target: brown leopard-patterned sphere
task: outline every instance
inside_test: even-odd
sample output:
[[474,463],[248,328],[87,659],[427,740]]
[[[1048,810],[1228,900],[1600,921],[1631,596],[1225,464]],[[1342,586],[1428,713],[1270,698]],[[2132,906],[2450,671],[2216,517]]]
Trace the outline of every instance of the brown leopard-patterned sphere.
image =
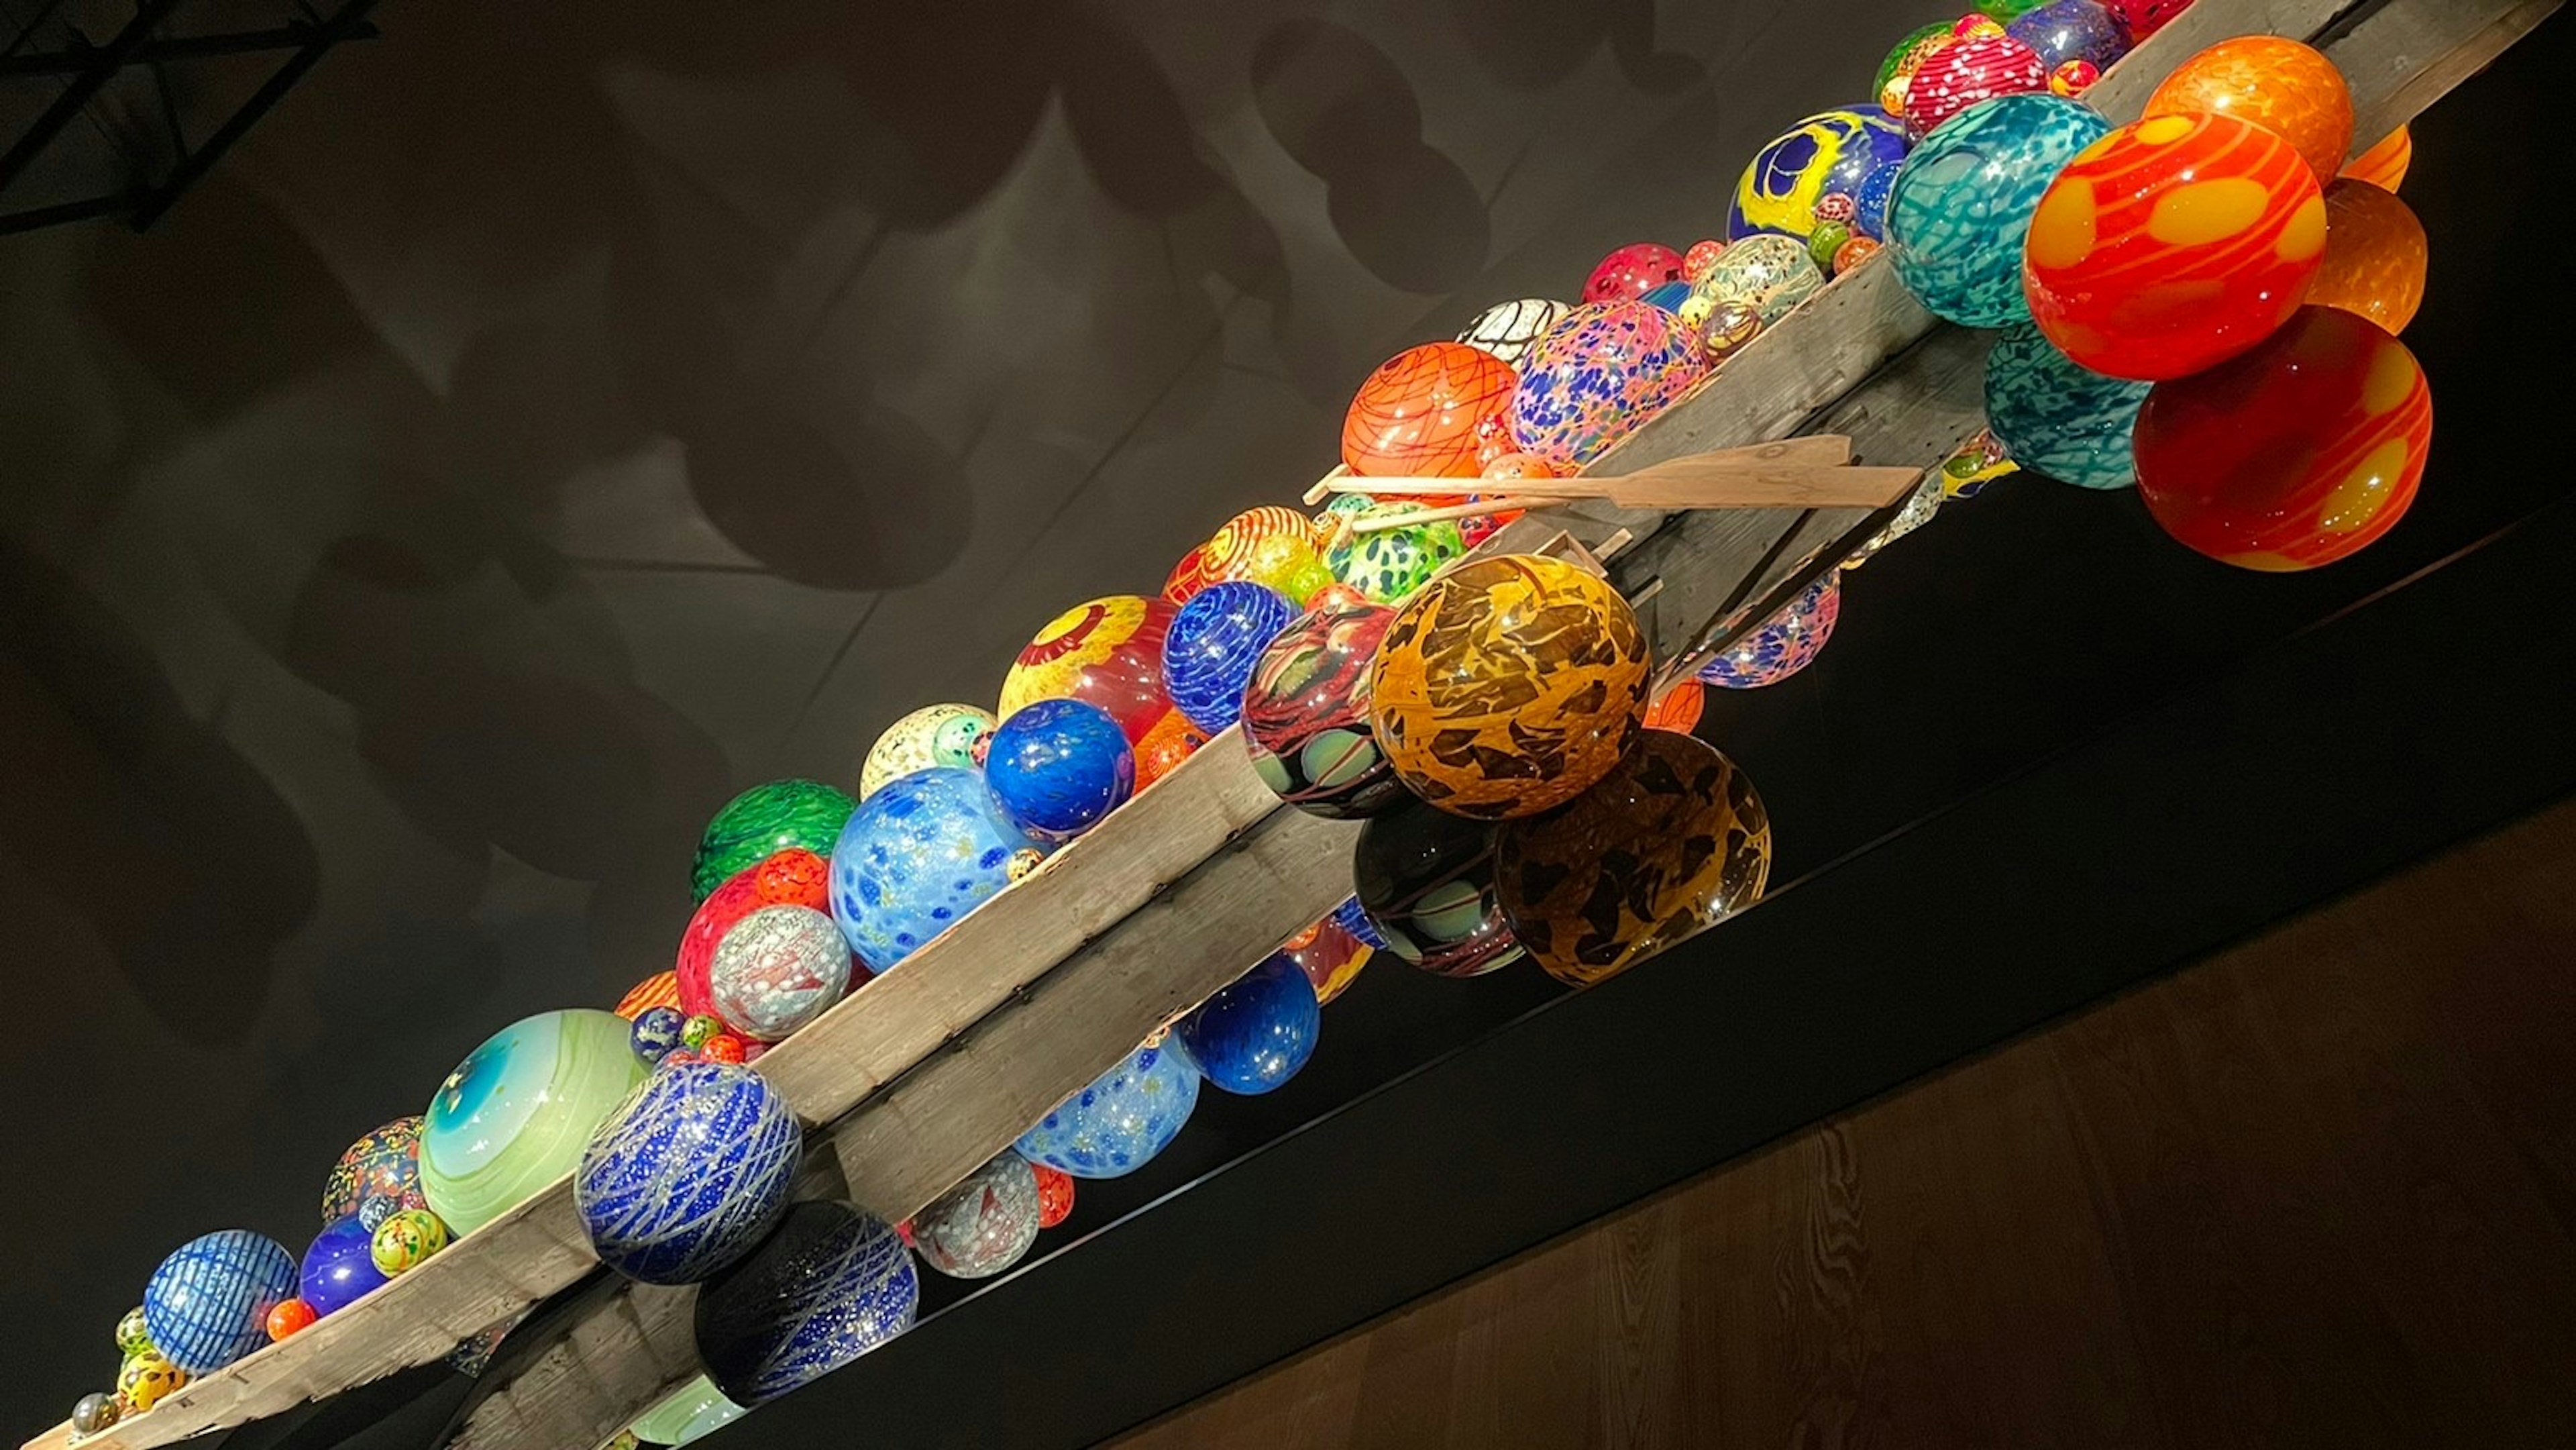
[[1766,810],[1745,773],[1715,748],[1686,734],[1649,729],[1613,772],[1562,811],[1497,828],[1496,889],[1517,941],[1549,974],[1578,987],[1603,981],[1759,899],[1766,883],[1773,849]]
[[1642,727],[1652,665],[1645,637],[1626,601],[1605,581],[1570,563],[1533,554],[1467,560],[1426,585],[1401,609],[1377,651],[1370,682],[1372,729],[1401,781],[1427,802],[1458,815],[1489,820],[1532,815],[1565,803],[1610,772]]

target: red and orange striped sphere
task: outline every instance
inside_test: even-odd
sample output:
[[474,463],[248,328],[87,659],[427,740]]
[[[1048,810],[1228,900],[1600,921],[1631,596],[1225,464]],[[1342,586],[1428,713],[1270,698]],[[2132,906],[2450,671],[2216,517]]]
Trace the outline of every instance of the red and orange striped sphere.
[[1477,426],[1506,407],[1519,380],[1512,366],[1483,350],[1457,342],[1435,342],[1409,348],[1380,365],[1361,386],[1347,411],[1342,440],[1342,458],[1355,475],[1475,478],[1479,470]]
[[2411,167],[2413,149],[2410,129],[2402,124],[2343,167],[2341,174],[2393,193],[2398,191]]
[[2433,421],[2429,387],[2415,358],[2400,341],[2357,315],[2330,307],[2308,306],[2257,347],[2204,373],[2158,384],[2149,392],[2135,428],[2133,450],[2141,497],[2158,523],[2183,544],[2231,565],[2265,571],[2304,570],[2346,558],[2387,533],[2414,500],[2428,453]]
[[2216,365],[2268,337],[2300,306],[2325,251],[2328,219],[2315,176],[2290,142],[2261,126],[2229,115],[2153,116],[2112,132],[2078,155],[2042,196],[2028,235],[2023,279],[2034,319],[2049,340],[2074,361],[2098,373],[2150,382],[2179,377]]
[[1176,604],[1186,603],[1206,588],[1208,583],[1203,564],[1203,546],[1194,546],[1172,567],[1161,592],[1164,599]]

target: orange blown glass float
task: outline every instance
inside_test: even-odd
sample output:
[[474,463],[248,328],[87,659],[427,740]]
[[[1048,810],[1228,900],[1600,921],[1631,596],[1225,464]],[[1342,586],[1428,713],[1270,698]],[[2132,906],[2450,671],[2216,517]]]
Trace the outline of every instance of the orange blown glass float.
[[1341,456],[1353,473],[1363,475],[1473,478],[1480,470],[1478,426],[1508,405],[1519,378],[1513,367],[1487,352],[1461,343],[1435,342],[1409,348],[1380,365],[1361,386],[1346,413]]
[[2132,442],[2140,496],[2157,522],[2181,543],[2226,563],[2264,571],[2303,570],[2345,558],[2383,536],[2407,510],[2417,491],[2432,436],[2432,406],[2426,378],[2408,348],[2383,330],[2348,312],[2311,305],[2256,348],[2207,372],[2156,385],[2142,407]]
[[2255,35],[2222,41],[2189,58],[2160,84],[2147,101],[2141,116],[2220,114],[2255,123],[2283,137],[2295,147],[2321,185],[2337,174],[2352,146],[2355,121],[2349,89],[2340,73],[2324,55],[2307,45],[2280,37]]
[[2413,150],[2410,130],[2401,125],[2345,166],[2341,175],[2365,182],[2392,193],[2398,191],[2411,166]]
[[2077,156],[2042,196],[2028,235],[2023,278],[2034,321],[2053,344],[2080,365],[2106,375],[2154,382],[2212,367],[2267,337],[2300,306],[2325,251],[2328,221],[2316,178],[2288,141],[2260,126],[2228,115],[2155,116],[2113,131]]
[[2329,221],[2328,242],[2324,260],[2307,296],[2310,304],[2340,308],[2366,318],[2392,334],[2404,331],[2423,301],[2428,269],[2428,246],[2425,230],[2409,206],[2391,192],[2352,177],[2330,183],[2324,195]]

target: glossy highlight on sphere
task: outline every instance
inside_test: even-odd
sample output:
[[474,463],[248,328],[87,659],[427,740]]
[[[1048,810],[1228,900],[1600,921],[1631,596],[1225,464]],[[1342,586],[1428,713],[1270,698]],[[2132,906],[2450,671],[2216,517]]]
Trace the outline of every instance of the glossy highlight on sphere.
[[390,1278],[411,1270],[446,1248],[451,1240],[447,1227],[435,1214],[423,1208],[397,1212],[372,1228],[370,1240],[370,1259],[378,1272]]
[[1760,688],[1780,682],[1810,665],[1830,639],[1839,616],[1840,596],[1839,570],[1818,580],[1773,616],[1704,666],[1697,677],[1704,683],[1730,689]]
[[1080,604],[1054,618],[1020,654],[1004,680],[998,714],[1005,719],[1034,701],[1047,698],[1076,698],[1106,710],[1132,742],[1138,742],[1173,709],[1161,671],[1164,640],[1179,607],[1166,600],[1116,594]]
[[2112,132],[2075,159],[2050,185],[2030,223],[2024,283],[2033,318],[2059,349],[2087,369],[2117,377],[2156,381],[2201,371],[2244,351],[2268,336],[2298,308],[2322,259],[2327,239],[2326,211],[2315,177],[2288,142],[2260,126],[2227,115],[2154,116]]
[[1116,1178],[1137,1170],[1167,1147],[1185,1125],[1197,1103],[1202,1076],[1175,1039],[1167,1037],[1140,1048],[1050,1112],[1018,1140],[1017,1151],[1032,1162],[1048,1165],[1078,1178]]
[[2220,114],[2251,122],[2286,139],[2306,162],[2320,186],[2337,174],[2352,146],[2355,118],[2349,90],[2338,69],[2313,47],[2278,36],[2248,35],[2222,41],[2185,60],[2150,95],[2141,116]]
[[1227,581],[1212,585],[1184,606],[1168,632],[1164,660],[1166,685],[1176,707],[1201,729],[1213,735],[1232,725],[1241,713],[1244,689],[1264,648],[1297,617],[1300,607],[1267,586],[1243,581]]
[[1702,370],[1690,332],[1675,315],[1640,301],[1583,305],[1532,346],[1522,362],[1520,385],[1509,403],[1509,437],[1514,448],[1563,469],[1586,464],[1690,388]]
[[1006,1150],[914,1215],[910,1222],[913,1247],[922,1260],[941,1273],[961,1279],[987,1278],[1011,1267],[1029,1251],[1042,1225],[1043,1208],[1033,1166],[1015,1151]]
[[1136,786],[1135,750],[1104,711],[1074,699],[1039,700],[1015,713],[993,733],[985,764],[986,780],[1006,816],[1023,831],[1046,840],[1068,840],[1090,829],[1130,797]]
[[699,843],[692,878],[696,897],[701,901],[735,873],[779,851],[792,848],[826,852],[857,802],[837,788],[810,780],[790,779],[756,785],[729,802],[709,824]]
[[1175,1028],[1209,1084],[1234,1094],[1261,1094],[1285,1085],[1313,1056],[1320,1030],[1320,1003],[1314,982],[1282,952],[1269,957],[1182,1018]]
[[1754,902],[1765,888],[1772,855],[1770,824],[1759,796],[1734,762],[1696,737],[1650,730],[1615,771],[1563,811],[1497,828],[1495,859],[1499,898],[1518,942],[1551,976],[1580,987],[1606,980]]
[[1348,988],[1373,955],[1376,948],[1360,940],[1332,916],[1327,916],[1284,942],[1278,953],[1307,976],[1320,1006],[1331,1002]]
[[746,1257],[700,1287],[692,1326],[698,1357],[713,1384],[734,1404],[756,1408],[858,1358],[911,1327],[918,1312],[919,1281],[911,1253],[889,1224],[840,1202],[809,1200],[793,1205],[777,1228]]
[[1484,819],[1534,814],[1572,798],[1609,771],[1640,729],[1652,664],[1642,631],[1625,600],[1606,581],[1561,560],[1531,554],[1469,560],[1433,582],[1399,612],[1380,644],[1368,684],[1372,732],[1400,780],[1417,795],[1447,811]]
[[2001,445],[2021,466],[2082,488],[2122,489],[2135,483],[2130,442],[2140,407],[2152,385],[2088,372],[2057,351],[2035,327],[2027,323],[2005,330],[1989,354],[1985,384],[1986,410],[1990,428]]
[[772,905],[795,905],[821,910],[828,906],[828,862],[824,856],[803,848],[789,848],[742,869],[702,900],[683,933],[672,974],[676,1004],[685,1016],[718,1015],[712,996],[710,975],[716,951],[735,925],[753,912]]
[[671,1285],[699,1282],[746,1254],[784,1214],[802,1152],[802,1131],[784,1097],[748,1067],[689,1062],[656,1073],[601,1123],[586,1147],[573,1178],[573,1201],[595,1252],[610,1269],[644,1283]]
[[1244,739],[1257,775],[1282,799],[1312,814],[1335,819],[1357,818],[1381,811],[1404,799],[1404,790],[1376,743],[1369,715],[1369,678],[1378,646],[1395,617],[1393,609],[1365,603],[1311,609],[1270,642],[1257,663],[1243,702]]
[[1502,968],[1522,955],[1496,892],[1492,827],[1410,801],[1405,806],[1369,820],[1352,852],[1356,899],[1381,950],[1435,976],[1474,977]]
[[1409,348],[1383,363],[1363,382],[1347,410],[1342,437],[1342,459],[1354,474],[1440,477],[1476,475],[1474,427],[1506,404],[1518,379],[1511,366],[1491,353],[1459,342],[1434,342]]
[[2329,222],[2326,254],[2308,293],[2309,304],[2339,308],[2365,318],[2392,334],[2402,333],[2422,305],[2430,260],[2425,230],[2409,206],[2390,191],[2348,176],[2328,184],[2324,196]]
[[308,1247],[300,1268],[300,1297],[321,1317],[327,1317],[388,1281],[372,1260],[373,1233],[354,1215],[325,1228]]
[[1878,167],[1902,161],[1911,145],[1905,128],[1884,116],[1855,109],[1838,109],[1809,116],[1764,146],[1754,157],[1736,184],[1728,216],[1728,236],[1735,241],[1760,233],[1777,233],[1806,241],[1819,222],[1818,205],[1826,196],[1855,194],[1866,177]]
[[969,704],[941,703],[914,710],[887,727],[867,753],[861,773],[859,795],[862,800],[890,780],[934,766],[964,767],[975,764],[976,745],[997,726],[994,713]]
[[1954,119],[1927,137],[1895,175],[1886,206],[1885,243],[1898,279],[1930,312],[1963,326],[2003,327],[2029,317],[2022,275],[2024,240],[2049,182],[2079,154],[2110,132],[2110,124],[2088,106],[2053,95],[2016,95],[1993,100]]
[[2423,372],[2404,345],[2374,325],[2341,309],[2309,306],[2258,348],[2207,372],[2156,385],[2142,409],[2134,444],[2141,496],[2158,523],[2183,544],[2228,564],[2264,571],[2305,570],[2348,557],[2383,536],[2405,514],[2417,491],[2431,441],[2433,404]]
[[890,970],[983,902],[1037,866],[1052,846],[1009,821],[978,771],[940,766],[893,782],[859,806],[832,853],[831,915],[861,962],[874,972]]
[[459,1236],[468,1235],[548,1185],[575,1167],[592,1131],[650,1071],[632,1050],[630,1024],[605,1011],[569,1009],[530,1016],[491,1036],[450,1073],[423,1115],[420,1159],[426,1204]]
[[2053,72],[2070,62],[2080,61],[2105,70],[2126,54],[2131,44],[2124,23],[2098,0],[2052,0],[2024,12],[2007,26],[2006,33],[2030,47]]
[[265,1340],[265,1319],[272,1308],[297,1293],[296,1263],[284,1247],[263,1235],[236,1228],[207,1234],[187,1242],[164,1259],[147,1281],[142,1308],[151,1352],[187,1375],[210,1373],[256,1350]]

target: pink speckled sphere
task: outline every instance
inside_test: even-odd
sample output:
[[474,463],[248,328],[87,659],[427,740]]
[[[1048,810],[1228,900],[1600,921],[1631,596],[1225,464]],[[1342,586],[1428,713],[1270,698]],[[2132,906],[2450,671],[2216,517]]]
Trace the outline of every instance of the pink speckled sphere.
[[1615,249],[1597,264],[1581,293],[1585,302],[1634,301],[1658,287],[1683,278],[1683,256],[1669,247],[1655,242],[1639,242]]

